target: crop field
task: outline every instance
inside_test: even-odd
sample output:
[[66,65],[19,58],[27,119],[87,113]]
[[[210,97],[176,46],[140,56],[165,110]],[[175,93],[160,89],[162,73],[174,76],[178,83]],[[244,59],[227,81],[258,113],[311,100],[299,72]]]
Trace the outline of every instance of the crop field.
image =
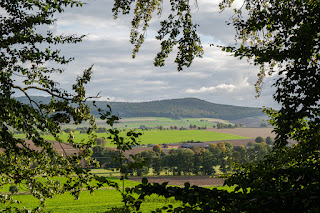
[[[140,138],[140,145],[157,144],[178,143],[184,141],[199,141],[203,142],[208,141],[235,140],[245,139],[249,138],[237,135],[207,131],[199,130],[161,130],[163,131],[157,130],[150,130],[146,131],[138,130],[136,131],[142,133],[142,136]],[[80,143],[87,140],[87,134],[81,134],[78,130],[74,134],[76,141]],[[109,137],[109,133],[97,133],[97,136],[107,138]],[[44,135],[45,140],[54,140],[53,136]],[[65,133],[61,135],[62,139],[66,141],[68,136],[69,135]],[[21,138],[26,137],[22,134],[17,134],[16,137]],[[107,147],[114,147],[114,144],[108,142]],[[121,131],[120,136],[125,136],[126,132]]]
[[[172,130],[162,131],[156,130],[154,131],[144,131],[142,136],[141,137],[141,144],[159,144],[174,143],[178,143],[184,141],[190,141],[190,140],[203,142],[208,141],[230,140],[242,139],[246,139],[245,137],[234,135],[222,133],[212,132],[197,130]],[[207,133],[211,133],[212,134],[207,134]]]
[[242,136],[244,137],[255,138],[259,136],[265,138],[269,136],[272,138],[273,138],[276,136],[274,132],[272,132],[273,130],[273,128],[236,128],[234,129],[207,129],[207,131],[223,133],[228,134],[232,134]]

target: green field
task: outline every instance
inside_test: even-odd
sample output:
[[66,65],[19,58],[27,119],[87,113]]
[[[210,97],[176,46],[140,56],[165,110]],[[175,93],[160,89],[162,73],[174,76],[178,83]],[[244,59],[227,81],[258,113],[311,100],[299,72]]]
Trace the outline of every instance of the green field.
[[[189,127],[190,124],[195,125],[198,127],[205,127],[212,128],[212,126],[217,124],[218,122],[226,124],[231,124],[231,123],[225,120],[216,119],[210,118],[182,118],[178,120],[176,119],[161,117],[137,117],[133,118],[126,118],[120,119],[119,123],[115,123],[113,127],[120,128],[139,128],[141,124],[147,127],[153,127],[162,126],[166,128],[168,128],[171,126],[185,127]],[[109,127],[106,123],[106,122],[102,120],[97,118],[96,121],[99,127]],[[65,128],[73,128],[76,126],[70,125],[64,125]],[[81,124],[80,127],[84,127],[89,126],[88,124]]]
[[[59,195],[51,199],[47,200],[46,205],[46,209],[48,212],[61,213],[69,212],[75,213],[86,212],[95,213],[100,212],[104,212],[111,209],[112,207],[121,206],[122,204],[121,200],[122,200],[121,194],[117,191],[113,189],[102,189],[100,190],[96,190],[92,195],[87,191],[81,192],[79,200],[75,200],[73,196],[69,194]],[[152,196],[147,198],[145,203],[142,204],[142,212],[150,212],[156,208],[161,207],[166,204],[172,204],[179,205],[179,203],[173,199],[167,199],[156,196]],[[39,201],[31,195],[14,195],[13,197],[21,201],[20,207],[24,206],[28,208],[33,208],[39,205]],[[2,209],[5,206],[1,206]]]
[[[142,136],[140,138],[140,145],[154,144],[158,144],[177,143],[184,141],[202,141],[200,142],[210,141],[231,140],[246,139],[246,137],[235,135],[220,133],[208,131],[198,130],[162,130],[164,131],[156,130],[150,130],[146,131],[138,130],[136,131],[142,133]],[[77,143],[87,139],[87,134],[81,134],[77,130],[74,134]],[[97,133],[97,137],[105,137],[105,138],[109,137],[109,134],[105,133]],[[54,140],[53,136],[44,135],[45,140]],[[65,133],[61,135],[62,140],[66,140],[69,135]],[[21,138],[26,137],[22,134],[17,134],[16,137]],[[126,133],[122,131],[119,136],[125,136],[126,134]],[[108,143],[107,146],[111,147],[115,146],[111,143]]]
[[[62,195],[58,195],[53,198],[46,201],[46,208],[47,212],[62,213],[74,213],[87,212],[91,213],[98,212],[104,212],[111,209],[112,207],[121,206],[122,204],[121,200],[122,200],[121,194],[115,189],[100,189],[95,191],[91,195],[88,191],[84,191],[80,193],[80,200],[75,200],[73,196],[68,193]],[[167,199],[158,196],[152,195],[154,196],[146,197],[145,201],[142,205],[142,212],[150,212],[155,209],[163,206],[169,204],[177,207],[181,203],[171,198]],[[24,206],[28,208],[33,208],[39,205],[39,201],[30,194],[22,194],[18,195],[13,195],[13,198],[21,201],[21,204],[14,205],[20,207]],[[126,187],[132,187],[139,182],[125,181]],[[230,191],[234,190],[234,187],[217,187],[218,189],[222,189]],[[0,205],[0,208],[6,207],[4,205]],[[213,186],[208,188],[214,188]]]

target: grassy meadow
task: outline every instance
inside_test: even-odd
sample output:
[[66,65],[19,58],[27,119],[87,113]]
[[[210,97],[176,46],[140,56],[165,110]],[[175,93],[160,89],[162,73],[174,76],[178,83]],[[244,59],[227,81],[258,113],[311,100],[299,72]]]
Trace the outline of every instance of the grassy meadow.
[[[94,191],[91,195],[89,191],[83,191],[80,193],[80,197],[77,201],[70,193],[68,193],[61,195],[57,195],[53,198],[46,200],[46,211],[56,213],[74,213],[87,212],[92,213],[97,212],[105,212],[109,210],[113,207],[118,207],[122,205],[122,198],[120,192],[115,189],[111,188],[102,188]],[[167,199],[163,197],[153,195],[146,198],[144,202],[141,207],[142,212],[146,213],[166,205],[170,204],[174,206],[178,206],[182,204],[172,198]],[[40,204],[39,200],[35,198],[30,194],[26,194],[26,191],[20,189],[19,193],[13,196],[13,198],[18,200],[22,203],[13,205],[19,207],[25,206],[26,208],[31,209],[36,207]],[[132,187],[136,186],[140,182],[125,180],[125,187]],[[211,186],[210,188],[216,188],[224,190],[233,191],[235,187],[221,187]],[[111,180],[120,183],[119,178],[108,178]],[[6,190],[2,189],[2,192],[9,192],[6,185]],[[0,206],[1,209],[5,207],[2,203]],[[63,178],[60,178],[61,182],[64,182]]]
[[[223,133],[213,132],[210,131],[194,130],[141,130],[136,130],[136,132],[141,132],[142,134],[139,139],[141,145],[155,144],[159,144],[178,143],[184,141],[199,141],[203,142],[208,141],[233,140],[246,139],[247,137]],[[80,143],[87,140],[87,134],[82,134],[78,131],[75,131],[74,134],[76,141]],[[97,137],[101,137],[108,138],[110,134],[106,133],[97,133]],[[68,133],[61,134],[61,139],[66,141],[68,137]],[[44,135],[45,140],[54,140],[54,137],[48,135]],[[26,136],[23,134],[16,134],[15,136],[18,138],[23,138]],[[126,136],[126,132],[122,131],[119,135],[124,137]],[[114,147],[114,144],[108,142],[107,145],[109,147]]]

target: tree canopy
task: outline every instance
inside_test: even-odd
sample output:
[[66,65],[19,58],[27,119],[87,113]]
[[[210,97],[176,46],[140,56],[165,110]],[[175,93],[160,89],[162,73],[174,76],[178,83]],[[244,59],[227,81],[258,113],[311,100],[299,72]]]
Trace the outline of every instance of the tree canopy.
[[[82,6],[82,2],[70,0],[47,0],[34,1],[24,0],[18,1],[12,0],[0,1],[1,14],[0,19],[0,104],[0,147],[1,153],[0,176],[1,174],[0,187],[10,183],[27,189],[44,204],[46,198],[51,198],[54,194],[69,191],[76,197],[84,186],[90,191],[94,187],[87,184],[89,177],[88,171],[79,167],[80,160],[86,160],[89,164],[94,162],[89,158],[94,140],[93,131],[96,127],[94,117],[90,115],[90,110],[85,102],[87,98],[84,85],[90,81],[91,73],[91,67],[84,70],[82,76],[78,76],[72,86],[72,91],[67,91],[59,87],[59,83],[51,79],[53,74],[64,74],[63,66],[71,62],[73,58],[67,58],[62,55],[56,45],[60,44],[77,43],[81,41],[82,36],[68,35],[55,35],[49,31],[39,30],[40,26],[46,29],[55,22],[54,14],[63,12],[66,7],[77,7]],[[40,132],[46,132],[54,136],[56,141],[63,143],[58,135],[61,131],[61,124],[70,123],[79,124],[84,121],[88,121],[92,125],[88,131],[89,139],[80,144],[75,142],[71,131],[68,142],[80,152],[70,155],[65,152],[59,153],[53,148],[52,143],[43,139]],[[49,103],[38,103],[30,97],[30,91],[37,91],[45,95],[49,95],[51,99]],[[61,187],[54,183],[52,178],[58,176],[67,176],[67,182]],[[14,131],[24,132],[25,136],[32,144],[22,139],[14,138]],[[14,202],[8,195],[0,193],[0,199],[2,203]],[[15,97],[21,94],[28,98],[28,103],[19,102]],[[42,211],[42,207],[38,207],[33,211]],[[10,211],[11,205],[7,209],[1,211]]]

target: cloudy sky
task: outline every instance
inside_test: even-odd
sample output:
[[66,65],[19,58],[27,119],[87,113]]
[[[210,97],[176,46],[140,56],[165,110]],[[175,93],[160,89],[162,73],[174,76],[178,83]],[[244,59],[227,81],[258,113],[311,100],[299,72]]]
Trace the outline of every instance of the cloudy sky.
[[[158,16],[153,20],[147,34],[147,38],[136,58],[132,59],[131,54],[133,46],[129,43],[130,23],[131,16],[121,16],[115,21],[112,15],[112,0],[90,0],[84,7],[68,9],[63,14],[59,15],[57,23],[50,29],[57,34],[83,34],[87,35],[81,44],[69,45],[62,49],[62,54],[75,57],[75,61],[68,65],[65,72],[62,76],[56,77],[63,87],[68,87],[74,82],[76,75],[80,75],[81,71],[93,64],[93,77],[91,82],[87,87],[88,95],[94,95],[100,92],[101,100],[122,101],[146,101],[190,97],[194,97],[215,103],[260,107],[265,106],[273,107],[277,105],[271,100],[274,89],[270,88],[275,77],[266,77],[261,97],[256,99],[254,84],[257,79],[258,68],[251,65],[245,60],[240,60],[228,55],[216,47],[212,47],[208,44],[229,45],[235,44],[234,37],[235,31],[225,23],[231,15],[231,10],[219,14],[218,1],[206,0],[198,0],[198,7],[193,6],[193,19],[200,25],[198,32],[202,40],[205,53],[202,59],[196,59],[190,67],[181,72],[176,71],[176,66],[173,62],[175,55],[171,55],[167,61],[165,67],[157,68],[153,67],[153,59],[160,47],[159,42],[154,39],[159,23]],[[166,6],[164,6],[164,17],[166,14]]]

